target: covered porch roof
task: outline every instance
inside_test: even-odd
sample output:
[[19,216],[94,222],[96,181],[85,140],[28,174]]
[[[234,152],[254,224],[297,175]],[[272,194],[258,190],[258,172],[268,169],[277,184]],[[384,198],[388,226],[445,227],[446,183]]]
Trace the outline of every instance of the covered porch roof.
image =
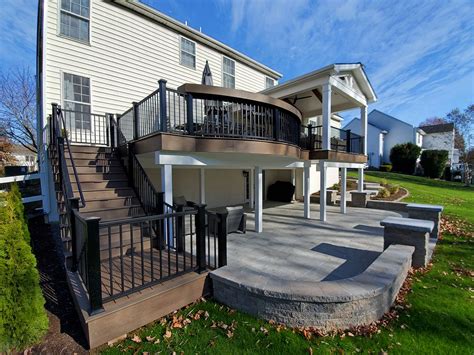
[[261,92],[272,97],[283,99],[297,107],[305,118],[322,115],[323,111],[323,86],[328,84],[332,86],[331,101],[331,112],[338,112],[365,106],[377,100],[376,95],[361,63],[355,63],[351,64],[333,64],[298,77],[279,85],[267,89]]

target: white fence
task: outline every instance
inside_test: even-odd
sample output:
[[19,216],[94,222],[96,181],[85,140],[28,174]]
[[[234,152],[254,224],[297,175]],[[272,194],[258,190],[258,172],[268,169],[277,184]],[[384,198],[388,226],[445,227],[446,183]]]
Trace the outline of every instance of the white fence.
[[[7,184],[9,184],[17,182],[23,182],[31,180],[39,180],[41,176],[37,173],[34,174],[20,175],[9,177],[0,177],[0,185]],[[42,199],[42,195],[35,195],[37,196],[33,196],[22,198],[22,201],[24,204],[34,202],[41,201]]]

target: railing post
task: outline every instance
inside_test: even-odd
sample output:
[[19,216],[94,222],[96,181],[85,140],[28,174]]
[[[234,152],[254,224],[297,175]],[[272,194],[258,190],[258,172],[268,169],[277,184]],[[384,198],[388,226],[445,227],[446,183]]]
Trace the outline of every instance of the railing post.
[[346,152],[350,153],[351,151],[351,130],[346,130]]
[[187,116],[187,126],[188,134],[192,135],[194,132],[193,113],[193,98],[192,94],[188,93],[186,96],[186,104],[187,110],[186,108]]
[[133,107],[133,139],[136,140],[139,138],[139,106],[137,102],[134,102],[132,103]]
[[197,251],[196,249],[198,272],[201,273],[206,270],[206,242],[205,237],[206,239],[206,206],[207,205],[203,204],[196,205],[197,211],[195,218],[196,239],[196,243]]
[[313,141],[313,131],[312,133],[313,128],[311,124],[308,124],[307,129],[308,127],[308,143],[309,145],[308,150],[314,150]]
[[275,141],[279,141],[280,137],[281,123],[280,117],[280,113],[279,109],[275,108],[273,110],[273,137]]
[[217,214],[219,220],[218,225],[218,267],[222,267],[227,265],[227,223],[228,211],[224,212],[218,213]]
[[69,199],[69,203],[71,208],[70,219],[70,228],[71,240],[72,258],[72,262],[71,271],[76,272],[77,270],[78,253],[77,252],[77,242],[76,227],[75,229],[76,223],[74,211],[74,210],[78,211],[79,209],[79,198],[75,197],[77,198],[71,198]]
[[103,311],[102,304],[101,277],[100,248],[99,225],[100,217],[92,217],[85,220],[87,233],[86,241],[87,265],[87,273],[89,298],[91,309],[91,315]]
[[[184,237],[185,227],[184,222],[185,224],[185,218],[182,216],[177,216],[176,225],[176,234],[177,242],[176,244],[177,252],[182,252],[184,249]],[[182,205],[177,205],[176,212],[180,213],[184,211],[184,206]]]
[[159,82],[159,89],[160,119],[161,127],[160,127],[162,132],[167,132],[168,128],[167,115],[167,104],[166,85],[167,81],[163,79],[161,79],[157,82]]
[[51,142],[50,143],[56,144],[56,142],[53,142],[53,140],[55,136],[55,131],[57,123],[57,109],[58,105],[57,103],[53,103],[51,104],[52,108],[52,111],[50,128],[51,132],[50,137]]
[[110,146],[112,148],[116,148],[117,144],[117,129],[116,125],[114,121],[114,115],[112,114],[107,114],[109,123],[109,140]]

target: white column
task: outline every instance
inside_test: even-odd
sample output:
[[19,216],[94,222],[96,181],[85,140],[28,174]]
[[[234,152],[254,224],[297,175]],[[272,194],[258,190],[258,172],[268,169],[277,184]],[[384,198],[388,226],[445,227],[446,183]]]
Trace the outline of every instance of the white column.
[[303,180],[303,184],[304,188],[303,192],[304,202],[304,218],[309,219],[311,218],[310,203],[310,175],[311,161],[306,161],[304,165]]
[[200,202],[201,204],[205,204],[206,203],[205,200],[205,170],[204,168],[200,168],[200,180],[199,178],[200,186]]
[[[172,174],[172,165],[167,164],[161,166],[161,188],[164,193],[164,202],[172,206],[173,204],[173,197]],[[168,239],[168,245],[172,248],[174,244],[172,226],[172,222],[173,221],[169,220],[169,224],[167,229],[165,231],[165,235],[169,231],[169,235],[164,237]],[[170,212],[169,208],[165,206],[164,211],[165,213]]]
[[291,182],[292,184],[295,188],[295,192],[292,197],[293,202],[295,200],[296,186],[296,171],[297,170],[293,169],[291,171]]
[[327,83],[323,85],[322,102],[322,150],[330,150],[330,139],[331,127],[330,129],[331,123],[331,95],[332,89],[331,84]]
[[363,168],[359,168],[358,171],[358,191],[360,192],[364,191],[364,170]]
[[347,193],[346,189],[347,175],[347,168],[343,167],[345,168],[341,168],[341,187],[340,194],[341,192],[340,209],[342,214],[345,214],[346,212],[346,203],[347,205],[346,197]]
[[325,163],[325,161],[320,161],[320,220],[322,221],[326,221],[326,195],[327,191],[326,187],[327,177],[327,167]]
[[367,106],[362,106],[360,110],[360,114],[361,118],[360,123],[361,121],[361,126],[362,146],[362,154],[367,155],[367,137],[368,115],[367,110],[368,112]]
[[250,198],[249,205],[250,203],[250,208],[254,208],[255,204],[255,196],[254,173],[255,173],[253,168],[250,172],[249,180],[250,188]]
[[260,234],[263,230],[263,176],[262,167],[255,167],[255,178],[254,176],[255,184],[255,231]]

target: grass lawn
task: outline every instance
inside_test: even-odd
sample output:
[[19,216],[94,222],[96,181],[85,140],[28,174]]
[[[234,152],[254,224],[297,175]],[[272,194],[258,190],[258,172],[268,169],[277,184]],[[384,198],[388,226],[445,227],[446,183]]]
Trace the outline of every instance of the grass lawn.
[[368,172],[367,181],[377,181],[384,178],[411,191],[407,201],[445,205],[446,216],[458,218],[469,224],[463,235],[444,234],[437,247],[432,269],[425,273],[417,272],[413,275],[412,292],[408,293],[405,306],[399,308],[397,318],[379,328],[378,332],[368,335],[355,336],[347,332],[342,335],[305,337],[301,332],[281,327],[229,309],[213,301],[199,302],[170,316],[130,334],[127,339],[111,347],[105,347],[99,350],[105,354],[132,353],[168,353],[263,354],[357,353],[379,353],[383,351],[388,353],[433,354],[472,354],[474,350],[474,239],[468,236],[473,230],[474,220],[474,188],[467,189],[458,184],[390,173],[376,173]]

